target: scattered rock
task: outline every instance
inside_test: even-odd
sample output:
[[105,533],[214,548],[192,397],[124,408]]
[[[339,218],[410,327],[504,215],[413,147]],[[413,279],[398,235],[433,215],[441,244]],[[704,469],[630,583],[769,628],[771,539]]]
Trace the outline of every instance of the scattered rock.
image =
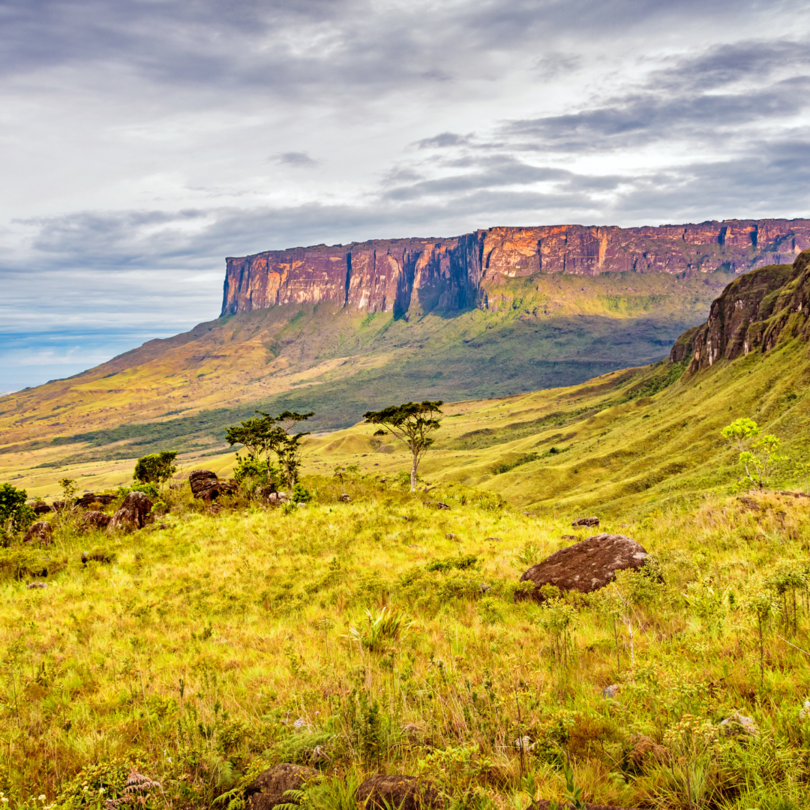
[[574,535],[567,534],[561,536],[561,539],[566,540],[578,540],[579,538],[578,536]]
[[459,540],[458,536],[453,533],[446,533],[445,538],[449,540]]
[[255,493],[259,500],[266,502],[269,497],[278,491],[276,485],[272,483],[266,486],[256,488]]
[[341,502],[346,503],[351,502],[351,498],[348,494],[344,493],[339,496],[338,500]]
[[485,542],[489,541],[492,542],[502,542],[502,538],[496,536],[493,536],[485,538]]
[[378,775],[365,780],[358,789],[356,796],[358,804],[368,810],[387,810],[392,807],[401,810],[425,810],[444,807],[444,803],[438,790],[431,782],[413,776],[397,775]]
[[744,495],[738,496],[737,500],[745,507],[747,511],[761,512],[763,509],[762,505],[756,500],[749,496]]
[[534,746],[531,739],[528,735],[524,735],[524,736],[516,738],[513,743],[516,750],[526,752],[532,750]]
[[103,506],[107,506],[113,502],[116,496],[111,494],[95,494],[91,492],[86,492],[76,502],[76,506],[87,509],[92,505],[97,503]]
[[308,767],[293,764],[281,763],[263,772],[245,788],[245,797],[249,810],[271,810],[278,805],[293,803],[284,793],[289,790],[299,790],[305,782],[313,780],[320,775],[317,771]]
[[619,686],[616,684],[612,684],[601,690],[601,696],[606,699],[614,699],[619,691]]
[[799,719],[802,721],[809,717],[810,717],[810,700],[805,700],[803,706],[799,712]]
[[639,773],[649,764],[660,764],[666,761],[668,754],[668,750],[663,746],[656,743],[651,737],[644,735],[638,735],[631,739],[633,746],[631,750],[627,754],[625,763],[626,767],[634,772]]
[[423,502],[423,506],[440,510],[448,510],[450,509],[449,505],[441,502],[435,501],[427,501]]
[[47,584],[39,582],[32,582],[27,585],[27,589],[43,589],[47,588]]
[[274,492],[269,495],[266,499],[266,503],[271,506],[278,506],[283,504],[288,501],[288,497],[286,493],[282,492]]
[[571,526],[575,528],[580,527],[594,527],[598,526],[600,522],[598,517],[592,516],[594,517],[586,517],[580,518],[572,522]]
[[[588,810],[643,810],[643,808],[635,807],[622,807],[610,805],[594,804],[585,802],[582,806]],[[550,810],[552,804],[547,800],[539,800],[531,805],[525,810]],[[559,804],[560,810],[572,810],[572,806],[569,803]]]
[[628,569],[639,569],[645,565],[648,555],[644,548],[629,537],[603,533],[556,552],[540,563],[527,570],[519,581],[534,582],[535,591],[518,591],[515,595],[516,600],[531,599],[542,603],[541,587],[552,584],[563,591],[575,590],[584,593],[590,593],[605,586],[614,580],[616,571]]
[[53,529],[49,522],[44,521],[40,521],[32,524],[27,531],[22,542],[31,544],[50,545],[53,541]]
[[99,511],[92,510],[85,513],[82,518],[80,525],[83,531],[94,529],[106,529],[113,518],[109,515]]
[[483,594],[485,594],[491,591],[491,586],[487,583],[481,583],[479,587],[479,592]]
[[743,734],[750,736],[759,736],[759,730],[755,722],[752,718],[745,716],[738,712],[736,712],[721,722],[720,727],[721,733],[727,736],[733,736]]
[[420,740],[424,733],[424,729],[419,725],[411,723],[403,726],[402,731],[403,736],[410,742],[416,742]]
[[122,530],[126,531],[143,528],[151,519],[152,502],[145,494],[135,491],[128,494],[119,509],[113,516],[108,526],[108,530]]
[[194,498],[211,502],[224,494],[233,494],[236,490],[236,485],[229,482],[221,481],[214,472],[206,470],[195,470],[189,476],[189,482]]
[[37,515],[47,514],[53,511],[51,506],[43,501],[32,501],[27,504],[33,511]]
[[102,551],[98,551],[88,552],[86,551],[82,553],[81,560],[84,566],[89,562],[98,562],[104,564],[109,564],[113,562],[114,557],[112,554]]

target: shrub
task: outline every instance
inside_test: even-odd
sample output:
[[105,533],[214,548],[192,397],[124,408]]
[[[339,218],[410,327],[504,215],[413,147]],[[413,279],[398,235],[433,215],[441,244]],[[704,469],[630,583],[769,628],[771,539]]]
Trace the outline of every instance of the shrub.
[[177,451],[162,451],[139,458],[136,465],[133,479],[143,484],[155,484],[159,486],[166,482],[173,476],[177,469],[175,462],[177,455]]
[[0,539],[6,540],[12,534],[24,530],[33,522],[35,515],[32,509],[26,505],[27,495],[25,490],[18,489],[7,483],[0,486]]

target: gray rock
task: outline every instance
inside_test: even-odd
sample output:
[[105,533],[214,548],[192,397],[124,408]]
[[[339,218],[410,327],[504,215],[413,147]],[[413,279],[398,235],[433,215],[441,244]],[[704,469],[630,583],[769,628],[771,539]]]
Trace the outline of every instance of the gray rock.
[[614,699],[619,691],[619,686],[616,684],[612,684],[601,690],[601,696],[606,699]]
[[754,720],[738,712],[736,712],[721,722],[720,727],[721,733],[726,736],[744,735],[753,736],[759,736],[760,732]]

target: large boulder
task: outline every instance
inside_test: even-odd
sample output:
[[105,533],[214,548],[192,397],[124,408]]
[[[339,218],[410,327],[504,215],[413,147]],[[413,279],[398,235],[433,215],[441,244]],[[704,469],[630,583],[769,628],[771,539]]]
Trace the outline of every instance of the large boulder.
[[194,470],[189,477],[189,482],[194,498],[210,502],[216,499],[226,493],[231,493],[235,491],[235,486],[228,482],[220,481],[218,477],[214,472],[207,470]]
[[91,510],[84,513],[81,519],[80,524],[81,529],[85,531],[96,529],[98,530],[107,528],[112,520],[111,516],[103,512],[94,510]]
[[311,768],[293,764],[281,763],[264,771],[252,782],[245,789],[245,798],[247,802],[248,810],[271,810],[278,805],[283,804],[298,803],[291,801],[289,797],[284,797],[285,792],[291,790],[299,790],[305,783],[318,777],[319,773]]
[[50,523],[45,521],[40,521],[32,524],[27,531],[24,537],[23,542],[27,544],[50,545],[53,541],[53,529]]
[[111,530],[117,529],[127,531],[142,528],[151,520],[152,501],[143,493],[135,491],[128,494],[119,509],[113,516],[108,527]]
[[589,593],[604,587],[615,579],[616,571],[641,568],[645,565],[648,555],[645,549],[627,536],[602,533],[552,554],[545,560],[527,570],[521,577],[521,582],[532,582],[535,586],[534,591],[521,591],[516,594],[516,599],[529,599],[544,601],[540,589],[546,585],[556,586],[562,591],[575,591]]
[[357,790],[357,803],[368,810],[388,810],[393,807],[402,810],[428,810],[432,808],[442,808],[444,803],[439,791],[431,782],[413,776],[397,775],[378,775],[365,780]]

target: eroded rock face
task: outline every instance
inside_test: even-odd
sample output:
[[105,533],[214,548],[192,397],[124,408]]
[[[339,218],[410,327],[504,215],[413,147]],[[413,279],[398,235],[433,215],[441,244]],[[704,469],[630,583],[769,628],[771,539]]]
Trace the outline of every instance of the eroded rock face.
[[791,334],[802,334],[810,339],[810,325],[807,320],[810,309],[810,251],[805,251],[790,265],[767,266],[747,274],[732,282],[712,304],[707,322],[684,333],[673,346],[670,355],[671,362],[683,362],[690,359],[689,372],[708,368],[721,359],[732,360],[745,355],[756,349],[767,351],[775,347],[787,325],[791,324]]
[[222,316],[280,305],[328,302],[340,308],[400,314],[437,310],[452,311],[475,306],[487,308],[488,293],[504,279],[541,273],[561,273],[590,276],[611,272],[690,274],[712,272],[723,265],[738,274],[768,264],[792,262],[799,252],[810,247],[810,220],[734,221],[630,229],[573,225],[524,228],[500,227],[452,238],[381,240],[332,246],[323,245],[268,252],[240,258],[228,258]]
[[119,530],[128,531],[142,528],[150,522],[153,503],[146,495],[140,492],[130,492],[126,497],[120,508],[113,516],[108,526],[110,530]]
[[189,476],[189,482],[194,498],[211,502],[226,493],[231,493],[235,491],[234,485],[228,482],[221,481],[216,474],[211,471],[205,470],[195,470]]
[[249,810],[270,810],[280,804],[292,803],[288,797],[284,797],[284,793],[289,790],[299,790],[304,783],[318,777],[318,772],[311,768],[293,764],[281,763],[263,772],[245,788],[245,796]]
[[53,541],[53,529],[49,522],[44,521],[40,521],[32,524],[27,531],[22,542],[29,544],[50,545]]
[[554,585],[562,591],[576,591],[587,593],[600,589],[614,580],[616,571],[642,568],[645,564],[649,555],[643,547],[627,536],[603,533],[552,554],[545,560],[527,570],[521,577],[520,582],[532,582],[535,586],[535,592],[518,592],[515,598],[544,601],[539,589],[546,585]]
[[444,807],[444,803],[436,787],[428,781],[413,776],[399,775],[378,775],[365,780],[357,790],[357,800],[360,806],[372,810],[386,810],[393,807],[402,810],[425,810]]

